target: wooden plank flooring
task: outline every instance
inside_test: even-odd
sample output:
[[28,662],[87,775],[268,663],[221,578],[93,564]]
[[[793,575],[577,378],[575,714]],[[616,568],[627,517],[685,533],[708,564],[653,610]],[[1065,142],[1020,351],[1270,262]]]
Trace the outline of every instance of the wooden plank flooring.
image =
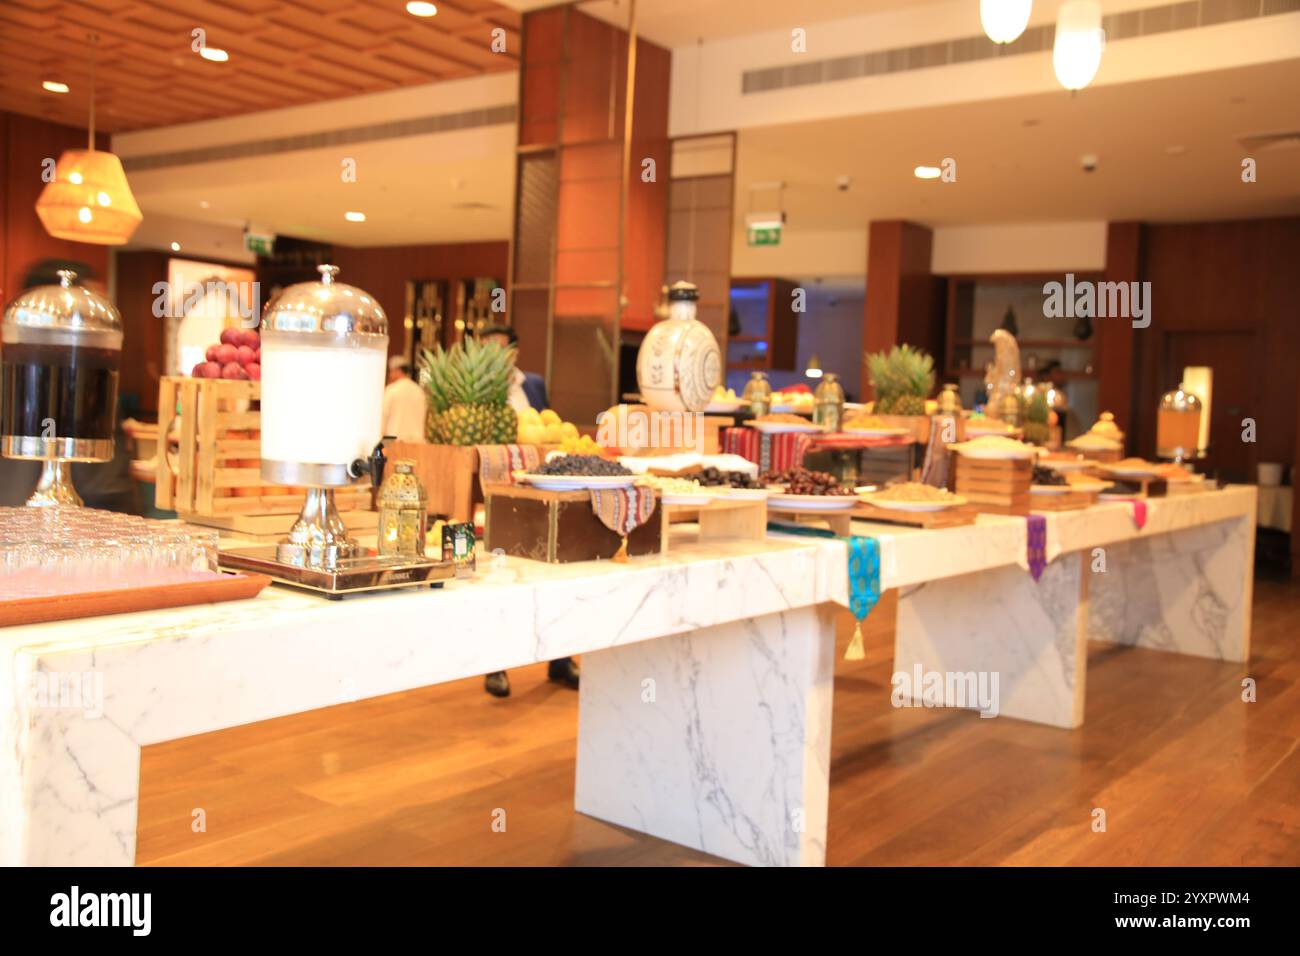
[[[888,595],[867,622],[867,660],[836,665],[828,861],[831,865],[1297,865],[1300,850],[1300,585],[1259,580],[1255,590],[1254,659],[1249,666],[1101,645],[1090,646],[1086,724],[1073,732],[962,711],[891,708],[893,602]],[[513,672],[514,696],[501,702],[484,694],[479,678],[156,745],[143,751],[138,861],[157,865],[717,865],[717,859],[572,812],[577,695],[547,682],[541,665]],[[1257,703],[1241,702],[1241,680],[1248,675],[1257,681]],[[1106,810],[1106,833],[1092,832],[1092,810]],[[846,613],[838,644],[841,655],[852,626]],[[191,826],[197,807],[205,813],[206,831]],[[505,832],[492,828],[504,810]]]

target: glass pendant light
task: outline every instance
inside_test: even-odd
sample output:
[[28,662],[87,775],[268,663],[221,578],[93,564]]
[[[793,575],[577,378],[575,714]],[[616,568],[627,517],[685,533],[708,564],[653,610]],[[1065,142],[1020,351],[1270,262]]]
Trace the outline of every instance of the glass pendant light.
[[1053,59],[1055,75],[1062,86],[1072,91],[1077,91],[1087,86],[1096,75],[1104,48],[1105,34],[1101,25],[1102,17],[1101,4],[1095,0],[1068,0],[1061,5],[1056,26]]
[[1009,44],[1019,38],[1026,28],[1031,12],[1032,0],[980,0],[980,17],[983,28],[989,39],[998,44]]
[[93,33],[89,38],[92,48],[88,150],[66,150],[57,161],[53,180],[45,185],[35,205],[36,212],[46,230],[52,237],[80,242],[118,246],[127,242],[142,220],[142,215],[128,184],[121,162],[114,153],[95,150],[94,103],[95,94],[94,49],[99,37]]

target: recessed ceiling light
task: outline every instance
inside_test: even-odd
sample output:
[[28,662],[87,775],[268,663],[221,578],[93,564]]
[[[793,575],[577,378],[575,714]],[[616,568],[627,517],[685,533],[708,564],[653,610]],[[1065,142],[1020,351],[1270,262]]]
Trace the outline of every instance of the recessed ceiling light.
[[65,94],[69,92],[69,88],[67,84],[51,80],[47,80],[42,82],[42,88],[49,92],[61,94]]
[[413,0],[406,4],[406,11],[411,15],[424,18],[432,17],[437,14],[437,8],[435,4],[430,2],[424,2],[424,0]]
[[917,166],[914,170],[914,177],[921,179],[938,179],[941,175],[941,168],[933,166]]
[[229,58],[229,54],[225,50],[218,48],[205,46],[200,50],[200,54],[203,58],[213,62],[226,62]]
[[358,223],[366,221],[366,216],[363,212],[349,211],[345,213],[345,219],[350,222],[354,222]]
[[209,209],[210,205],[209,201],[201,200],[198,204],[200,208],[205,209]]
[[1187,153],[1187,147],[1184,145],[1169,145],[1165,150],[1168,155],[1181,155]]
[[176,252],[181,252],[181,247],[178,242],[173,241],[170,245],[171,251]]

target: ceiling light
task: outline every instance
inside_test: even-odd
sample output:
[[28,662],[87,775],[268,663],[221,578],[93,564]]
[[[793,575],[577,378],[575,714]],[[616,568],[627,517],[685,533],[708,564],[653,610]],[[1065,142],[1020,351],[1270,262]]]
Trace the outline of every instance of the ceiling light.
[[360,223],[366,221],[366,216],[363,212],[351,211],[345,212],[345,219],[350,222]]
[[69,92],[69,88],[67,84],[55,81],[47,80],[42,82],[42,88],[47,91],[54,93],[65,94]]
[[938,166],[915,166],[914,173],[915,177],[921,179],[936,179],[940,177],[942,171]]
[[178,242],[173,241],[170,245],[171,251],[176,252],[181,252],[181,247]]
[[410,15],[425,18],[436,16],[437,8],[435,4],[430,2],[423,2],[423,0],[413,0],[406,4],[406,10]]
[[1008,44],[1018,39],[1026,28],[1031,12],[1032,0],[980,0],[980,15],[982,26],[989,39],[998,44]]
[[[64,151],[55,165],[54,178],[44,186],[35,204],[35,210],[47,233],[54,238],[106,245],[119,245],[127,242],[141,222],[142,215],[131,191],[120,161],[115,154],[95,149],[94,111],[95,87],[93,70],[97,37],[92,36],[91,57],[90,120],[87,133],[88,147],[84,150],[69,149]],[[92,206],[98,206],[98,213],[92,211]]]
[[1087,86],[1096,75],[1104,48],[1105,34],[1101,26],[1102,14],[1100,3],[1095,0],[1068,0],[1060,6],[1056,28],[1053,55],[1053,67],[1058,80],[1067,90],[1076,91]]
[[218,48],[205,46],[200,50],[200,54],[203,58],[213,62],[227,62],[229,58],[229,54],[225,50]]

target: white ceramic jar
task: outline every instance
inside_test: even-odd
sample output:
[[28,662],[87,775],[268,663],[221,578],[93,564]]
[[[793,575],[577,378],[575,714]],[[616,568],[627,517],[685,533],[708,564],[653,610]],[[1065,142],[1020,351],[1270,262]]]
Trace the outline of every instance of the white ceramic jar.
[[669,316],[652,327],[643,341],[638,354],[637,367],[638,386],[645,404],[656,410],[682,412],[703,412],[721,381],[722,369],[721,353],[714,335],[696,316],[697,289],[692,283],[678,282],[669,289]]

